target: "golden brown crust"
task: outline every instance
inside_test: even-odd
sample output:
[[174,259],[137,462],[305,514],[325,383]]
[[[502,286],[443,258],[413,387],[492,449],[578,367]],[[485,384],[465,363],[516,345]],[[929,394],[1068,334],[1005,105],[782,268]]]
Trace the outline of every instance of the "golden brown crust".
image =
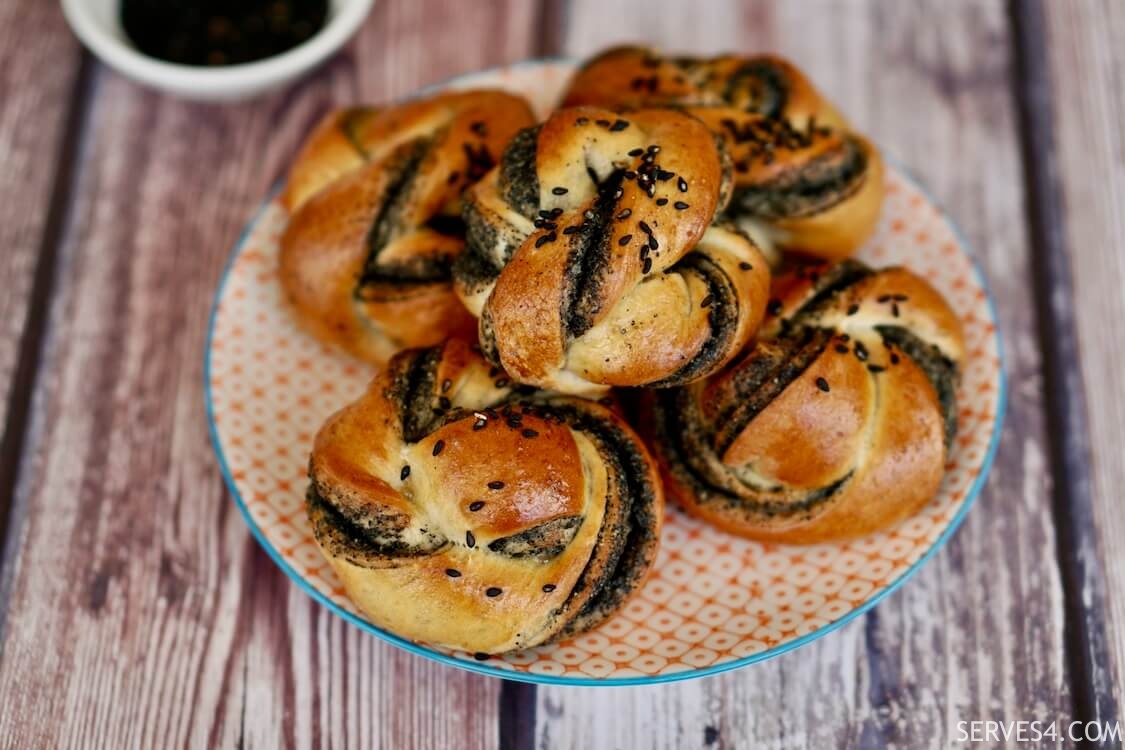
[[339,575],[350,597],[372,622],[406,638],[476,652],[495,653],[534,646],[600,623],[640,584],[654,559],[664,505],[655,465],[640,440],[614,412],[599,403],[516,389],[465,342],[451,341],[436,349],[403,351],[376,377],[363,397],[329,419],[316,438],[310,465],[309,510],[318,544]]
[[292,216],[281,242],[280,273],[283,285],[303,322],[321,338],[337,343],[361,358],[380,364],[401,347],[434,344],[450,335],[467,335],[475,328],[475,321],[453,294],[448,269],[465,244],[458,217],[462,190],[485,174],[510,136],[533,120],[524,100],[499,91],[472,91],[435,96],[381,109],[352,109],[331,113],[313,131],[293,165],[281,201]]
[[591,105],[626,111],[635,107],[658,106],[681,107],[704,120],[726,142],[734,165],[734,194],[726,212],[769,254],[777,250],[793,250],[831,260],[840,260],[854,253],[875,229],[883,201],[883,170],[881,156],[871,143],[850,129],[846,121],[794,65],[776,56],[696,58],[663,56],[654,50],[638,47],[618,47],[594,57],[577,72],[564,98],[564,106]]
[[697,118],[672,110],[640,110],[623,117],[592,107],[556,111],[542,126],[522,132],[507,149],[498,168],[467,193],[468,248],[454,266],[457,290],[469,309],[481,316],[480,336],[487,352],[519,381],[570,393],[594,392],[612,386],[668,386],[696,379],[720,368],[750,339],[763,316],[768,283],[766,263],[749,239],[734,229],[711,225],[726,196],[729,174],[711,133]]
[[964,353],[960,324],[946,302],[923,280],[900,267],[874,271],[851,261],[842,265],[804,267],[779,276],[774,285],[775,297],[760,340],[722,373],[674,392],[647,395],[646,426],[661,464],[667,490],[687,511],[736,534],[765,541],[812,543],[859,536],[887,527],[912,514],[932,498],[940,483],[955,423],[954,389]]

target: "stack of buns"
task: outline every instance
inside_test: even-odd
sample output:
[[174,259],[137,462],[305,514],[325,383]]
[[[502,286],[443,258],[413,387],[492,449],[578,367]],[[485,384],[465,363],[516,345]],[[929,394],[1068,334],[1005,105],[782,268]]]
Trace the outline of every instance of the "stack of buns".
[[326,421],[312,449],[307,507],[317,542],[356,604],[372,622],[406,638],[485,655],[531,647],[583,632],[605,620],[640,586],[656,558],[666,494],[683,510],[744,538],[797,544],[846,539],[886,528],[922,508],[938,490],[956,427],[955,393],[964,350],[958,319],[936,290],[904,268],[872,269],[850,258],[874,231],[883,199],[882,158],[792,64],[775,57],[668,58],[646,48],[622,47],[595,56],[576,73],[559,107],[540,123],[519,96],[484,90],[440,94],[378,109],[333,112],[311,134],[293,166],[281,201],[291,217],[281,242],[280,275],[294,312],[310,331],[380,368],[366,394]]

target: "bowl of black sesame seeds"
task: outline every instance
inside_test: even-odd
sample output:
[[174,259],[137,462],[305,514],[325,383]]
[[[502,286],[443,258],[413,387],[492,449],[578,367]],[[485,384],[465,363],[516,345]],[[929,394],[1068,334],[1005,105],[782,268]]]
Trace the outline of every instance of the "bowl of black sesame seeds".
[[63,13],[75,34],[92,53],[117,72],[137,82],[184,98],[219,101],[247,98],[284,85],[315,68],[342,47],[353,36],[369,14],[375,0],[62,0]]

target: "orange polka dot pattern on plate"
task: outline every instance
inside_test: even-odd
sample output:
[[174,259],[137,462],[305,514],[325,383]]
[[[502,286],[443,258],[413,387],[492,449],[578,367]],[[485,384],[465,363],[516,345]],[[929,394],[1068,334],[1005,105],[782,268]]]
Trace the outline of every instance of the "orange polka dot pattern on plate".
[[[931,550],[961,510],[988,457],[1001,401],[1002,380],[998,338],[985,291],[951,224],[917,187],[892,168],[887,176],[887,199],[880,228],[859,257],[875,266],[904,264],[943,292],[963,321],[968,353],[959,395],[959,427],[948,470],[938,496],[921,512],[889,531],[851,542],[804,547],[761,544],[733,537],[670,508],[655,569],[645,587],[616,615],[596,630],[564,642],[489,659],[483,666],[541,676],[601,681],[686,676],[753,657],[762,658],[847,616],[882,593]],[[236,252],[216,304],[209,355],[209,394],[216,440],[235,492],[264,543],[315,592],[345,611],[360,616],[315,545],[304,507],[308,455],[313,437],[325,417],[361,394],[373,371],[329,348],[297,328],[277,280],[278,240],[288,218],[278,204],[271,201],[259,214]],[[542,113],[565,84],[571,67],[563,62],[492,71],[460,79],[452,86],[498,86],[526,95]],[[478,669],[483,665],[470,654],[431,649]]]

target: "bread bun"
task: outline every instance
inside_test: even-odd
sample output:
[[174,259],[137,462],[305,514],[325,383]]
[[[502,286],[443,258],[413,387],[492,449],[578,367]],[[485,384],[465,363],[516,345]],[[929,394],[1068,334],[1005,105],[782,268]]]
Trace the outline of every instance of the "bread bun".
[[473,331],[476,322],[452,292],[450,266],[464,246],[464,231],[459,217],[461,192],[487,172],[513,133],[532,122],[532,113],[521,98],[497,91],[471,91],[434,96],[380,109],[350,109],[331,113],[312,133],[293,165],[280,202],[292,215],[281,241],[280,278],[302,321],[316,334],[366,360],[380,364],[401,347],[434,344],[449,336]]
[[492,654],[534,646],[592,628],[616,610],[645,577],[655,555],[663,513],[663,498],[654,463],[638,437],[609,407],[595,402],[549,394],[515,386],[465,342],[451,341],[435,349],[402,351],[374,380],[364,396],[329,419],[317,435],[311,459],[308,508],[317,543],[338,574],[352,600],[373,623],[403,637],[442,646]]
[[775,297],[760,340],[721,374],[676,390],[646,394],[646,429],[661,462],[667,492],[687,511],[733,533],[767,542],[813,543],[859,536],[884,528],[916,512],[933,497],[940,483],[956,427],[955,387],[964,353],[959,321],[942,297],[919,277],[900,267],[874,271],[852,260],[835,266],[813,266],[779,276],[774,285]]
[[734,167],[734,192],[726,214],[751,235],[776,266],[782,251],[796,251],[835,261],[851,256],[875,230],[883,200],[883,164],[878,150],[865,138],[852,130],[834,106],[825,100],[797,67],[777,56],[668,57],[641,47],[618,47],[593,58],[578,71],[564,97],[564,106],[590,105],[622,110],[659,105],[681,107],[704,120],[726,142]]
[[673,110],[638,110],[623,118],[600,108],[557,110],[544,124],[522,131],[505,150],[499,166],[466,194],[467,249],[454,265],[456,288],[468,308],[481,318],[479,336],[486,354],[519,381],[566,393],[593,393],[614,386],[668,387],[695,380],[719,369],[749,341],[764,314],[769,278],[765,260],[747,237],[732,227],[712,226],[729,195],[729,168],[712,134],[698,118]]

